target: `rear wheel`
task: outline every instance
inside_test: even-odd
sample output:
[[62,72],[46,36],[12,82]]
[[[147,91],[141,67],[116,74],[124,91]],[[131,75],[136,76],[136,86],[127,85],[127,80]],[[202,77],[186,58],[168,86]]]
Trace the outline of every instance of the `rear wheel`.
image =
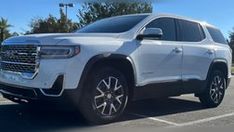
[[223,99],[225,94],[226,84],[226,79],[222,71],[218,70],[214,70],[212,73],[210,78],[206,89],[204,93],[200,95],[199,94],[199,98],[201,102],[201,103],[208,107],[215,107],[219,106]]
[[100,124],[112,122],[119,118],[123,112],[126,106],[128,99],[128,86],[125,78],[123,74],[119,71],[113,68],[107,67],[103,68],[99,69],[101,70],[94,70],[91,75],[89,79],[86,82],[86,86],[82,97],[81,98],[80,106],[80,110],[85,118],[92,124]]

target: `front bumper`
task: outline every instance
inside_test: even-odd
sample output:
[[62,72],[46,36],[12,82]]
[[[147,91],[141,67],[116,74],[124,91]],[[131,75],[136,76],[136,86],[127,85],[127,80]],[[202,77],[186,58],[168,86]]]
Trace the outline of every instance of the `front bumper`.
[[16,86],[22,87],[44,89],[48,89],[52,88],[53,85],[56,80],[60,75],[64,75],[64,79],[63,88],[66,89],[76,89],[79,83],[80,78],[85,65],[85,61],[80,57],[76,56],[69,59],[41,59],[40,62],[37,75],[32,79],[27,79],[16,73],[13,73],[5,71],[0,71],[0,83],[13,85]]
[[80,80],[83,70],[87,62],[87,56],[86,52],[81,52],[80,54],[71,58],[63,59],[40,59],[39,62],[38,72],[33,79],[27,79],[16,73],[0,70],[0,91],[4,96],[22,99],[35,100],[59,100],[64,98],[68,99],[70,98],[77,101],[79,98],[81,92],[79,92],[81,88],[79,88]]
[[62,86],[63,86],[63,76],[59,76],[56,80],[51,89],[46,89],[42,90],[37,88],[32,88],[15,86],[6,84],[0,84],[0,91],[5,98],[21,99],[30,100],[40,100],[62,102],[60,101],[74,100],[74,96],[76,99],[76,101],[78,101],[80,96],[80,92],[78,88],[76,89],[70,89],[64,90]]

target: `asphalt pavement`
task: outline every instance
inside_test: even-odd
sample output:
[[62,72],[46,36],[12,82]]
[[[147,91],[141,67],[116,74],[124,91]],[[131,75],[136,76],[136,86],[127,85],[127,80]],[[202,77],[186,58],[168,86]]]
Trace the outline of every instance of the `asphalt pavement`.
[[166,99],[153,99],[134,102],[130,105],[124,114],[119,121],[110,124],[97,126],[89,126],[77,111],[71,109],[67,109],[60,106],[55,105],[51,107],[46,107],[40,106],[33,108],[17,104],[0,97],[0,131],[13,131],[11,132],[20,131],[63,131],[69,131],[96,130],[94,131],[100,130],[105,131],[114,130],[118,131],[122,129],[134,130],[137,129],[165,129],[196,128],[221,128],[230,127],[234,126],[234,80],[232,80],[222,103],[219,107],[215,108],[206,108],[202,106],[197,98],[192,95],[186,95],[178,97]]

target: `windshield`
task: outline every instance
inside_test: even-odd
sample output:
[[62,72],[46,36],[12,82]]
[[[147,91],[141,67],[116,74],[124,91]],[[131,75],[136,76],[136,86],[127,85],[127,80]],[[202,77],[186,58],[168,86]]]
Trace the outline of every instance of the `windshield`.
[[148,16],[149,15],[134,15],[130,16],[121,16],[109,18],[97,21],[89,25],[84,27],[76,32],[79,33],[118,33],[125,32],[131,29]]

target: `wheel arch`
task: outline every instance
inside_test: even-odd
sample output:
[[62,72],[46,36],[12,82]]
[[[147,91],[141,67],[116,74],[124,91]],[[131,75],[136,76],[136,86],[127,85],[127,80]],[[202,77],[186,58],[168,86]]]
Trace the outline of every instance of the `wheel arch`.
[[220,69],[224,72],[226,79],[227,81],[228,77],[228,64],[227,60],[223,59],[214,59],[210,65],[206,79],[208,80],[209,77],[213,69],[214,71],[215,68]]
[[79,89],[81,94],[85,85],[85,82],[88,78],[88,76],[93,69],[97,67],[104,66],[104,65],[109,66],[121,71],[126,77],[128,82],[130,95],[130,99],[133,97],[135,84],[136,84],[136,72],[134,63],[131,58],[125,55],[119,54],[112,54],[108,53],[104,54],[101,54],[93,56],[86,64],[82,73],[81,76],[78,86]]

